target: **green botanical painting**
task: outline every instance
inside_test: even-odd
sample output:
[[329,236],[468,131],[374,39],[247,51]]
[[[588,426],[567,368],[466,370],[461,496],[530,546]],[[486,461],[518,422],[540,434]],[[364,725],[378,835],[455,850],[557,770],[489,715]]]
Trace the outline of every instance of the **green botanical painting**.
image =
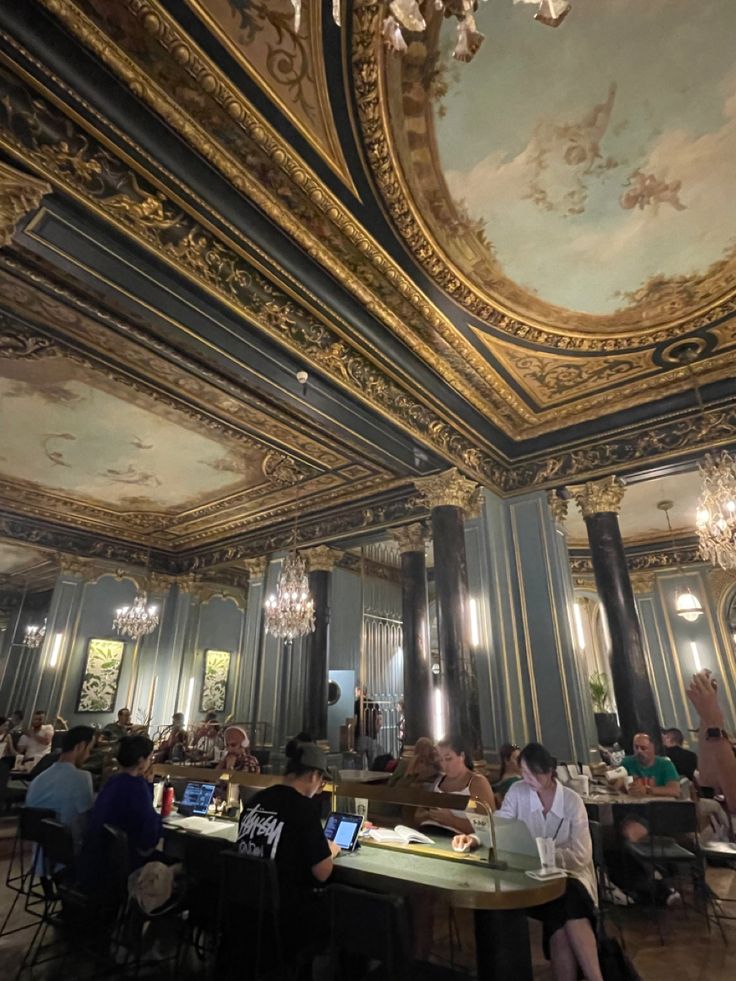
[[100,639],[89,639],[86,662],[76,712],[107,713],[114,710],[125,645],[123,641]]
[[204,676],[202,690],[200,707],[202,711],[221,711],[225,709],[228,675],[231,656],[230,652],[210,649],[205,652]]

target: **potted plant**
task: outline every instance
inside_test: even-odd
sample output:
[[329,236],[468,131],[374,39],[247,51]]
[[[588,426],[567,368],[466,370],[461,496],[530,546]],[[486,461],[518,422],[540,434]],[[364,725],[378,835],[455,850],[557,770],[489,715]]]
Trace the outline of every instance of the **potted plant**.
[[609,711],[610,703],[610,692],[608,679],[606,675],[600,671],[592,673],[589,679],[589,687],[594,709],[594,715],[599,743],[605,746],[612,746],[620,736],[617,714]]

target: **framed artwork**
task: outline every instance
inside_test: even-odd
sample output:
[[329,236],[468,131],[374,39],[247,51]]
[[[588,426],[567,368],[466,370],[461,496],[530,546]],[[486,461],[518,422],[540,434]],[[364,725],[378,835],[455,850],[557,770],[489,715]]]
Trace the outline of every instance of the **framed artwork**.
[[114,710],[125,647],[125,643],[119,640],[99,639],[89,639],[85,665],[76,711],[80,713],[108,713]]
[[205,651],[204,666],[204,675],[201,696],[200,707],[201,711],[224,711],[226,702],[227,686],[231,653],[227,651],[209,649]]

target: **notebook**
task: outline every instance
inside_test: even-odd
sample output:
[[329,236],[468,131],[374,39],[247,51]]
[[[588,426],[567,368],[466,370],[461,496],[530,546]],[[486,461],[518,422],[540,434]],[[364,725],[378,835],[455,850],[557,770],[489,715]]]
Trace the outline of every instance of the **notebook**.
[[182,799],[178,805],[178,813],[185,815],[193,815],[206,816],[215,791],[215,784],[209,784],[190,782],[186,786]]
[[337,812],[330,812],[325,823],[324,833],[326,838],[332,841],[345,851],[351,851],[355,849],[363,822],[363,816],[356,814]]

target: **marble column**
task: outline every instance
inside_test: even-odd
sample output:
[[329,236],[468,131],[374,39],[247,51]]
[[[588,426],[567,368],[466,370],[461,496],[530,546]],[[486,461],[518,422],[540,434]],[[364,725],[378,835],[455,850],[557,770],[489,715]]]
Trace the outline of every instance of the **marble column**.
[[432,735],[432,683],[429,635],[426,566],[426,549],[427,531],[423,524],[415,523],[391,530],[399,545],[401,558],[403,681],[405,730],[405,751],[410,754],[416,741],[419,737]]
[[660,747],[660,723],[646,661],[641,630],[618,521],[618,515],[625,488],[619,477],[611,477],[570,488],[586,523],[597,590],[605,611],[611,640],[611,670],[620,724],[626,749],[630,751],[634,735],[638,732],[648,732]]
[[447,718],[447,729],[462,740],[472,753],[474,759],[483,760],[477,675],[469,635],[468,586],[464,530],[465,512],[476,505],[479,487],[453,468],[435,476],[418,479],[415,483],[431,512],[439,644]]
[[325,545],[303,551],[309,567],[309,586],[315,609],[315,629],[302,640],[302,650],[306,668],[303,719],[303,729],[319,742],[326,742],[327,736],[328,663],[330,574],[340,554]]

